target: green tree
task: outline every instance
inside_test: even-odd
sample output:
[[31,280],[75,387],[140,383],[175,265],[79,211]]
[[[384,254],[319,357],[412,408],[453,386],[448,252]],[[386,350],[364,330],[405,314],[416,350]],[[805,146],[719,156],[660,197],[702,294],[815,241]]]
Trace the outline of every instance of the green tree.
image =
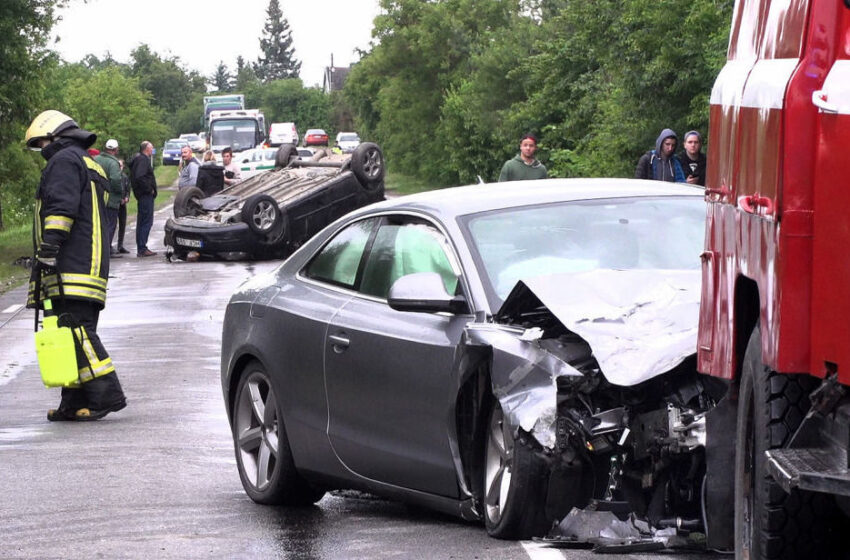
[[7,223],[16,223],[31,219],[33,194],[38,183],[40,158],[24,153],[22,140],[27,127],[34,116],[48,107],[44,106],[44,85],[41,79],[42,73],[46,67],[56,64],[56,57],[45,47],[55,20],[55,10],[64,5],[64,1],[48,0],[3,0],[0,16],[0,104],[0,200],[0,230]]
[[159,146],[169,133],[168,128],[160,121],[161,111],[152,105],[150,94],[139,87],[138,79],[126,77],[114,66],[93,73],[89,78],[76,78],[67,84],[66,95],[66,108],[76,119],[80,126],[97,134],[99,145],[109,138],[116,138],[123,152],[128,155],[135,151],[142,140],[148,140]]
[[259,107],[262,109],[268,123],[277,122],[295,122],[301,133],[308,128],[323,128],[330,132],[334,130],[331,124],[331,99],[318,88],[304,88],[300,79],[291,79],[277,80],[263,85],[256,93]]
[[220,61],[213,76],[210,78],[209,82],[215,91],[225,93],[233,91],[233,78],[227,68],[223,61]]
[[164,59],[150,49],[149,45],[141,44],[131,52],[131,59],[130,76],[138,79],[139,86],[151,94],[152,103],[164,111],[166,122],[170,122],[177,111],[187,104],[195,93],[206,91],[205,79],[197,71],[184,69],[178,56]]
[[246,63],[242,56],[237,56],[237,65],[234,88],[234,91],[246,93],[250,90],[254,90],[259,86],[260,82],[251,64]]
[[264,82],[288,78],[299,78],[301,62],[296,59],[290,27],[287,20],[283,16],[278,0],[270,0],[267,10],[267,18],[260,41],[261,55],[254,66],[255,74]]

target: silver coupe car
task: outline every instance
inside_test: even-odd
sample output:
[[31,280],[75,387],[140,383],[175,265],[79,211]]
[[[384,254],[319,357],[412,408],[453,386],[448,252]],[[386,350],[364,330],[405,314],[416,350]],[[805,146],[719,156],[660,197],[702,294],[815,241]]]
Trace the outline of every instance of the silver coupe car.
[[304,506],[318,501],[328,489],[354,488],[482,521],[494,538],[524,538],[541,535],[575,508],[610,503],[656,527],[700,528],[704,525],[705,415],[724,390],[694,370],[704,224],[703,190],[684,185],[624,179],[552,179],[443,189],[385,201],[347,214],[316,235],[273,272],[252,278],[231,297],[224,320],[221,369],[223,393],[232,429],[238,468],[244,488],[254,502]]

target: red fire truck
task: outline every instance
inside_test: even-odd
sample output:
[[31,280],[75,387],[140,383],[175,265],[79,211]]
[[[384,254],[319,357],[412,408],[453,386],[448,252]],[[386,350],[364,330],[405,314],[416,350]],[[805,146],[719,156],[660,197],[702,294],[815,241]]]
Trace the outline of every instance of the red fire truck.
[[734,542],[737,558],[817,557],[818,550],[832,554],[836,549],[829,541],[850,513],[850,219],[847,215],[850,204],[850,0],[736,0],[727,61],[712,90],[707,185],[706,249],[702,256],[703,281],[698,348],[698,370],[729,381],[730,391],[708,420],[706,507],[719,522],[709,528],[709,544],[724,549]]

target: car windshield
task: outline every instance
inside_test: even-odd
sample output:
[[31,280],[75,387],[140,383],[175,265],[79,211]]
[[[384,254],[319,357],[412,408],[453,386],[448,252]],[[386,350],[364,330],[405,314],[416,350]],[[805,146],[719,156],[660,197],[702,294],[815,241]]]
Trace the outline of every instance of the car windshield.
[[529,207],[511,208],[463,217],[460,221],[475,253],[485,287],[501,303],[519,280],[552,273],[579,272],[597,269],[697,269],[700,265],[699,255],[703,248],[705,211],[702,199],[694,197],[647,197],[643,198],[622,198],[558,203]]
[[188,145],[184,142],[174,142],[170,141],[165,143],[165,149],[179,149],[186,145]]
[[355,134],[342,134],[339,138],[340,143],[341,142],[348,142],[359,141],[359,136]]
[[214,121],[211,127],[210,133],[212,146],[220,150],[222,147],[229,146],[235,151],[240,151],[256,147],[256,131],[257,125],[255,121],[251,120],[235,120],[226,120]]
[[198,135],[190,134],[185,134],[180,137],[188,141],[197,141],[201,139]]

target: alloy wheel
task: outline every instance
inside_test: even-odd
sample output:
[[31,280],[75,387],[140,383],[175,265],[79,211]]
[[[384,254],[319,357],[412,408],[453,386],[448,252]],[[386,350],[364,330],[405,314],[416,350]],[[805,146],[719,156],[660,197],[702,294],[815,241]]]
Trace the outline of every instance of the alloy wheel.
[[279,451],[278,430],[278,412],[274,392],[265,376],[255,371],[247,382],[238,398],[235,419],[235,429],[237,445],[246,478],[257,490],[264,490],[269,484],[278,460]]
[[514,443],[512,435],[507,431],[502,410],[500,406],[496,404],[490,419],[485,457],[485,495],[484,502],[486,514],[491,523],[495,524],[499,522],[507,503],[512,474],[513,445]]

